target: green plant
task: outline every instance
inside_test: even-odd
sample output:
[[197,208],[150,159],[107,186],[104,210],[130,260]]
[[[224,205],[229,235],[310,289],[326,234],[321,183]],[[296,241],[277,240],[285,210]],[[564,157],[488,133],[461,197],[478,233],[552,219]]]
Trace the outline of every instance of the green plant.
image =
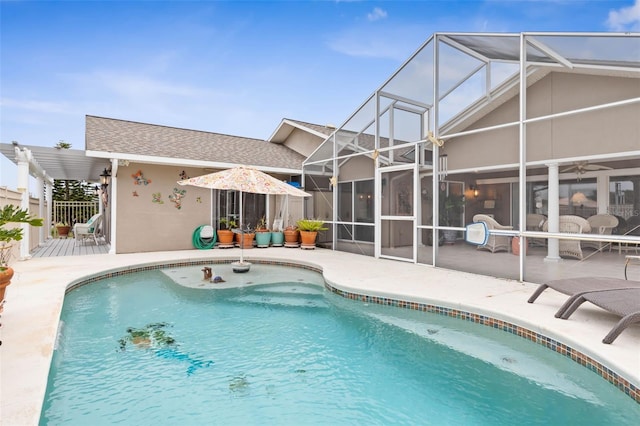
[[256,227],[256,231],[259,232],[268,232],[268,228],[267,226],[265,217],[263,216],[259,221]]
[[237,228],[237,224],[234,219],[225,218],[221,218],[219,222],[220,222],[220,225],[221,229],[225,229],[230,230],[236,228]]
[[464,195],[449,194],[447,197],[443,191],[440,198],[440,224],[444,226],[460,226],[460,217],[462,213],[465,202]]
[[324,221],[317,219],[302,219],[297,221],[297,228],[301,231],[315,232],[324,231],[328,230],[328,228],[324,226]]
[[43,226],[43,219],[31,216],[27,210],[20,209],[12,205],[5,205],[0,212],[0,271],[7,268],[13,242],[22,240],[23,236],[23,229],[20,227],[9,229],[3,227],[8,223],[26,223],[32,226]]

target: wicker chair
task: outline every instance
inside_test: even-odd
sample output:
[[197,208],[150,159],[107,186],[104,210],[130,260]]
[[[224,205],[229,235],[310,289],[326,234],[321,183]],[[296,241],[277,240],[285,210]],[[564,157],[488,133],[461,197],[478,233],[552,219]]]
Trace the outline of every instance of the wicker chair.
[[[481,246],[478,246],[477,249],[481,249],[488,250],[494,253],[498,251],[509,251],[510,245],[510,236],[494,235],[490,233],[486,244]],[[513,229],[512,226],[505,226],[500,224],[491,217],[483,214],[478,214],[473,217],[473,222],[484,222],[491,233],[491,230],[509,230]]]
[[[571,233],[575,234],[586,233],[591,233],[591,227],[586,219],[578,216],[570,215],[561,215],[559,218],[559,233]],[[583,260],[583,255],[581,245],[581,241],[575,240],[559,239],[559,255],[562,257],[571,257]],[[548,233],[548,220],[543,226],[543,231]]]
[[[545,215],[531,213],[526,215],[526,231],[542,231],[544,223],[546,222],[547,218]],[[546,246],[546,240],[542,238],[530,238],[529,241],[532,246],[537,246],[542,247]]]
[[75,223],[73,230],[75,238],[75,243],[81,242],[85,242],[87,240],[93,240],[97,246],[98,244],[98,237],[100,234],[102,219],[103,218],[102,214],[95,214],[85,223]]
[[[591,233],[602,235],[611,235],[613,230],[618,226],[618,220],[615,216],[608,214],[598,214],[588,218],[587,221],[589,222],[591,229]],[[596,241],[582,241],[582,248],[593,248],[601,252],[607,246],[611,252],[611,243]]]

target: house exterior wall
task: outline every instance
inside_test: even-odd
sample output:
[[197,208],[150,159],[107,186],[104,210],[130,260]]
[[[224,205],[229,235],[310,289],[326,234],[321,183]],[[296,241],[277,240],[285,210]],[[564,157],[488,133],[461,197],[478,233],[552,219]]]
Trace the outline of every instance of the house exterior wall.
[[[127,167],[118,167],[117,203],[116,253],[125,253],[193,249],[192,233],[198,226],[210,223],[211,190],[190,186],[181,186],[177,184],[183,169],[189,177],[198,176],[205,173],[200,169],[192,169],[180,167],[130,163]],[[174,195],[174,189],[186,191],[180,200],[180,207],[168,197]],[[150,180],[146,185],[139,179],[133,177],[139,170],[142,174],[142,178]],[[154,202],[154,194],[159,195]]]
[[309,157],[324,139],[305,131],[295,128],[284,143],[285,146],[307,157]]
[[[640,104],[611,108],[527,124],[527,161],[537,161],[629,151],[640,149]],[[554,72],[530,87],[527,93],[527,117],[532,118],[627,99],[640,96],[640,79],[571,74]],[[518,163],[518,125],[508,128],[455,138],[445,144],[444,153],[448,154],[448,167],[452,170],[457,169]],[[470,130],[517,121],[519,112],[519,97],[514,97],[472,125]]]

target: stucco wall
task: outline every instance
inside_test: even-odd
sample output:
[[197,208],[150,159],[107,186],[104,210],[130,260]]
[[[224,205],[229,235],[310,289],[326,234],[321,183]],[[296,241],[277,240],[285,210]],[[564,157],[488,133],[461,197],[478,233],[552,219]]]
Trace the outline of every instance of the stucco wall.
[[[527,125],[527,161],[539,161],[635,150],[640,149],[640,104],[634,104],[629,106],[612,108],[553,119]],[[620,78],[562,73],[550,74],[530,87],[527,94],[527,116],[531,118],[627,99],[640,96],[640,79]],[[447,142],[443,151],[448,155],[448,169],[469,168],[518,162],[518,126],[457,138]],[[519,100],[516,96],[473,124],[472,129],[518,121]]]
[[[189,186],[181,186],[177,184],[183,169],[189,177],[204,174],[202,170],[167,166],[131,163],[128,167],[118,167],[117,220],[117,253],[146,252],[154,251],[192,249],[191,235],[196,227],[210,223],[211,190]],[[168,197],[174,193],[174,188],[187,191],[180,201],[180,210]],[[137,180],[131,177],[140,170],[145,179],[152,180],[147,185],[133,183]],[[154,202],[154,194],[159,194],[158,202]]]
[[307,157],[315,150],[323,139],[310,133],[303,131],[299,129],[294,129],[289,136],[285,142],[284,145],[293,150]]
[[[192,238],[193,231],[199,226],[210,223],[211,201],[211,190],[192,186],[179,186],[176,181],[181,180],[180,174],[183,170],[189,178],[214,172],[213,171],[194,168],[131,163],[126,167],[118,167],[116,253],[125,253],[193,249]],[[302,217],[302,200],[289,196],[289,215],[293,223]],[[271,196],[269,207],[269,226],[273,225],[273,220],[282,206],[282,196]],[[180,209],[170,198],[174,193],[174,188],[180,191],[186,191],[180,200]],[[132,178],[138,171],[142,171],[142,178],[151,181],[145,185],[142,179]],[[273,176],[279,179],[284,179],[288,176]],[[283,217],[285,226],[288,218]],[[159,193],[159,197],[154,199],[154,195]]]

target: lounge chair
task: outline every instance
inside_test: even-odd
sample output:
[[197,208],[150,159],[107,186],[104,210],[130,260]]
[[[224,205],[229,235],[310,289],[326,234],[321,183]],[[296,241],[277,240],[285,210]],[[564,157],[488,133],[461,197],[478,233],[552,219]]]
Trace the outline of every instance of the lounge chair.
[[566,320],[583,302],[588,301],[601,308],[622,318],[611,330],[604,338],[602,342],[606,344],[611,344],[620,334],[625,329],[631,324],[640,322],[640,288],[626,288],[628,289],[608,290],[589,292],[583,294],[577,298],[567,309],[563,314],[561,318]]
[[572,278],[553,280],[540,285],[528,299],[528,303],[533,303],[546,288],[551,288],[559,292],[570,296],[555,314],[555,318],[561,318],[564,313],[574,301],[584,294],[595,291],[612,290],[635,288],[640,288],[640,281],[631,281],[617,278],[601,277],[580,277],[578,278]]
[[[606,214],[598,214],[589,217],[587,220],[591,228],[591,233],[602,235],[611,235],[613,230],[618,226],[618,220],[614,215]],[[609,251],[611,251],[611,243],[599,241],[582,241],[582,248],[594,248],[601,252],[604,248],[609,247]]]
[[473,222],[484,222],[489,230],[490,234],[485,245],[479,246],[476,248],[488,250],[494,253],[498,251],[509,251],[510,245],[510,237],[503,235],[495,235],[491,234],[491,230],[513,230],[512,226],[507,226],[499,224],[495,219],[487,215],[478,214],[473,217]]
[[93,239],[98,246],[98,237],[102,220],[102,214],[99,213],[94,215],[85,223],[76,223],[73,228],[76,243],[83,241],[87,239]]
[[[570,215],[561,215],[559,218],[559,232],[562,233],[575,233],[574,234],[587,233],[591,232],[591,227],[586,219],[578,216]],[[559,255],[562,257],[573,257],[582,260],[583,256],[580,240],[559,239]],[[548,233],[548,220],[543,226],[543,231]]]

